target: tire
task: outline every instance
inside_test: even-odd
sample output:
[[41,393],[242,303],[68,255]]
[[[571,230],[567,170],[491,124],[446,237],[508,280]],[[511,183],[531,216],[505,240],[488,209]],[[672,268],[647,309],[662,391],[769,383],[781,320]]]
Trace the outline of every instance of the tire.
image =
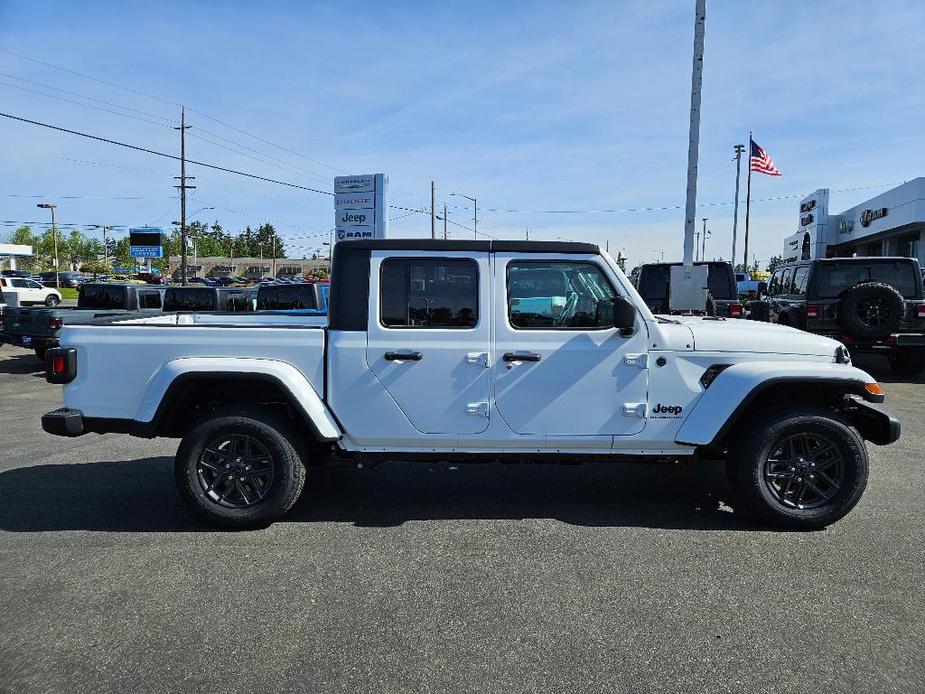
[[296,432],[286,421],[269,412],[256,408],[228,408],[216,411],[194,427],[181,441],[175,460],[175,477],[180,494],[191,509],[208,522],[225,528],[244,529],[263,528],[282,517],[297,501],[304,486],[306,473]]
[[60,303],[60,299],[55,295],[48,295],[45,300],[44,304],[48,307],[55,307]]
[[729,448],[726,464],[728,479],[744,511],[758,521],[781,528],[795,530],[816,530],[836,522],[854,507],[862,495],[868,479],[868,456],[865,444],[856,429],[842,421],[833,410],[810,407],[796,407],[779,413],[765,413],[759,416],[756,423],[742,431]]
[[762,322],[769,322],[770,318],[770,306],[766,301],[756,300],[748,302],[749,319]]
[[892,286],[879,282],[871,282],[858,285],[847,290],[841,294],[838,309],[838,322],[847,335],[859,340],[875,340],[882,339],[898,329],[905,309],[903,296]]
[[45,358],[48,348],[47,346],[37,346],[33,348],[36,357],[44,364],[45,362]]
[[896,347],[888,354],[888,359],[891,370],[895,375],[902,376],[913,377],[925,370],[925,348],[907,347]]

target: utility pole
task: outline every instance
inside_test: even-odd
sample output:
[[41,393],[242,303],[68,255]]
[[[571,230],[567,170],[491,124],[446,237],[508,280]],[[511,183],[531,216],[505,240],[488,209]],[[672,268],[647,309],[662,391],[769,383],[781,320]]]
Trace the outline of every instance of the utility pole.
[[276,238],[275,233],[272,239],[272,275],[275,279],[277,273],[276,272]]
[[180,216],[181,238],[181,284],[187,287],[187,236],[186,213],[186,191],[196,187],[187,185],[187,180],[196,178],[185,174],[185,130],[189,128],[185,123],[185,106],[181,106],[181,125],[173,127],[180,131],[181,146],[180,163],[180,176],[176,177],[181,183],[175,187],[180,190]]
[[432,239],[436,239],[436,229],[435,200],[435,184],[433,180],[431,182],[431,235]]
[[745,146],[741,144],[734,145],[736,165],[736,180],[735,191],[734,214],[733,230],[732,237],[732,253],[731,255],[733,266],[735,265],[737,230],[737,220],[739,200],[739,191],[740,177],[741,159]]
[[700,232],[695,230],[694,235],[695,236],[694,243],[694,262],[698,262],[698,256],[700,245]]
[[525,227],[525,240],[529,241],[529,227]]
[[443,222],[444,232],[443,236],[444,240],[448,239],[448,233],[447,206],[444,202],[443,209]]

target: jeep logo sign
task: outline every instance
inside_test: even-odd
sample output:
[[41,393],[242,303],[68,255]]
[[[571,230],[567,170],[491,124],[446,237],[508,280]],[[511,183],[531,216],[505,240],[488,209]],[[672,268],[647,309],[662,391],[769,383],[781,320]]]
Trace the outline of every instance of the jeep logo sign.
[[873,209],[867,209],[861,212],[859,216],[859,220],[862,226],[865,227],[869,226],[873,221],[887,216],[888,209],[884,207],[885,208]]

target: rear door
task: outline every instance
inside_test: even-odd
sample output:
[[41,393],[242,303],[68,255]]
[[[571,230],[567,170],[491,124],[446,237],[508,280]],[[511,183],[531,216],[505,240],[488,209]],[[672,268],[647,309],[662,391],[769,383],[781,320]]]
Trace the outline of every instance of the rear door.
[[415,429],[425,434],[476,434],[485,430],[489,423],[491,306],[489,253],[446,253],[439,257],[412,252],[372,252],[370,272],[371,286],[367,340],[367,364]]
[[494,398],[499,415],[516,434],[544,437],[548,446],[573,444],[582,438],[599,445],[608,445],[611,437],[638,434],[646,424],[648,382],[646,364],[647,334],[644,322],[640,317],[632,335],[624,336],[612,326],[611,299],[621,293],[616,276],[598,255],[576,255],[572,257],[495,253],[495,291],[498,296],[495,323]]

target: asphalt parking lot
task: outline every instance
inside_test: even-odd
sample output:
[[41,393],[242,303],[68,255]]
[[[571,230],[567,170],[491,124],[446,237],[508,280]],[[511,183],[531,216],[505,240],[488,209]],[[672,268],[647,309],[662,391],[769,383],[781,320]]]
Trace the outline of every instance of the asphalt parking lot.
[[827,531],[783,534],[740,520],[719,467],[658,465],[496,465],[384,464],[369,470],[333,469],[313,473],[302,499],[286,519],[261,532],[219,532],[202,525],[182,505],[171,481],[175,441],[90,435],[69,441],[43,434],[38,417],[60,405],[60,388],[46,384],[32,353],[4,345],[0,354],[0,692],[310,691],[315,692],[925,692],[925,444],[925,382],[895,382],[877,358],[858,362],[885,383],[888,407],[903,420],[904,436],[890,448],[872,447],[872,475],[865,497],[850,515]]

